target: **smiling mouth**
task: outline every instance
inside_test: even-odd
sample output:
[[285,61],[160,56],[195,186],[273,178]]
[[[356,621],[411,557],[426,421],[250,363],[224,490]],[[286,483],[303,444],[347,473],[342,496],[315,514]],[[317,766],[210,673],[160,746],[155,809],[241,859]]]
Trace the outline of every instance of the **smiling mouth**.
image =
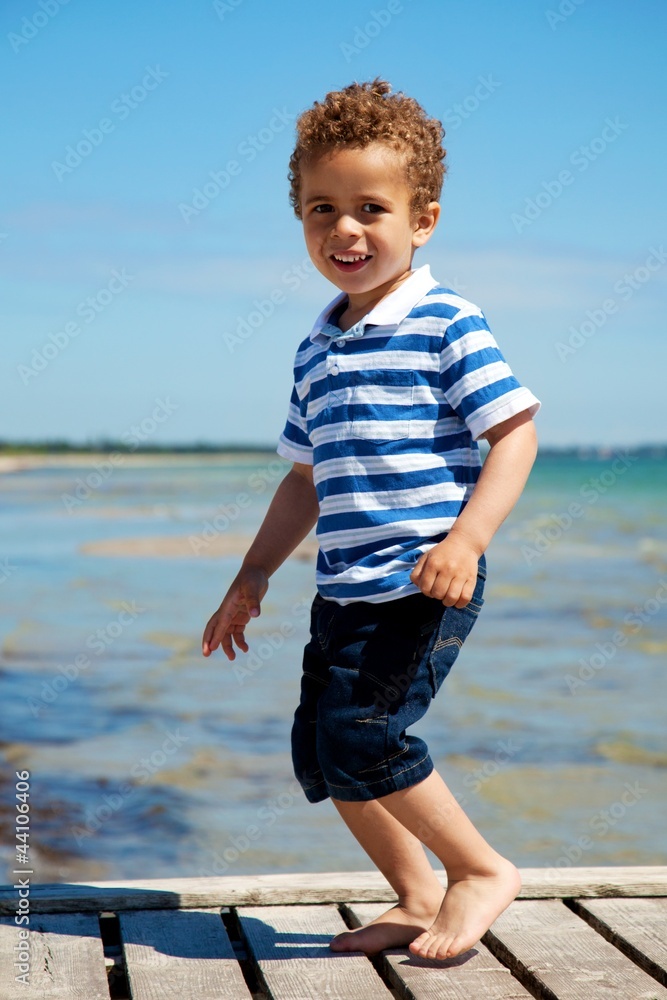
[[372,255],[368,254],[335,253],[331,255],[331,259],[336,267],[340,270],[345,271],[355,271],[363,267],[365,263],[371,259]]

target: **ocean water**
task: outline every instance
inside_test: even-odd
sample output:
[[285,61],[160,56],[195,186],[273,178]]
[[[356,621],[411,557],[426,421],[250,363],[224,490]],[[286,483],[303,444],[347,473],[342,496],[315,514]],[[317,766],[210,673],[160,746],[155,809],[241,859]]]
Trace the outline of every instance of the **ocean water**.
[[[30,771],[30,838],[33,881],[371,869],[372,865],[328,801],[312,806],[295,783],[288,744],[314,587],[313,559],[289,559],[273,577],[258,620],[247,629],[251,652],[230,664],[220,650],[206,660],[200,652],[202,630],[238,570],[245,536],[253,536],[287,464],[271,453],[218,458],[165,457],[141,461],[135,456],[100,474],[86,459],[0,475],[0,618],[2,645],[0,656],[0,860],[8,882],[14,865],[15,771]],[[482,615],[426,717],[410,731],[426,739],[437,768],[492,845],[522,866],[567,867],[573,864],[665,864],[667,750],[664,743],[667,646],[667,461],[664,454],[609,453],[539,455],[524,495],[487,550],[489,576]]]

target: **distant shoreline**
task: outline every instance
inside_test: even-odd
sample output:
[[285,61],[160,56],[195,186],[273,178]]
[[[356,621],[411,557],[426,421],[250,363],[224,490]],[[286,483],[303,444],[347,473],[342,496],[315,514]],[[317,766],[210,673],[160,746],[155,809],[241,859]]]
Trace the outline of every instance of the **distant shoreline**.
[[[287,460],[281,458],[273,446],[231,446],[226,448],[211,446],[158,446],[130,449],[123,443],[108,441],[95,446],[74,445],[64,442],[26,444],[22,442],[15,445],[0,442],[0,474],[43,468],[70,468],[94,466],[98,463],[110,461],[118,466],[147,467],[178,464],[185,465],[199,463],[204,460],[213,464],[225,465],[241,460],[249,461],[270,456],[288,466]],[[667,459],[667,442],[637,446],[583,446],[557,447],[543,446],[539,448],[538,459],[578,459],[582,461],[607,461],[613,456],[630,453],[636,457],[658,460]],[[482,456],[487,452],[486,442],[480,442]]]
[[150,467],[164,465],[200,463],[203,459],[213,464],[228,464],[235,461],[253,459],[268,455],[273,456],[278,461],[284,461],[274,449],[252,449],[229,452],[190,452],[169,450],[146,452],[132,452],[111,448],[107,451],[77,451],[52,453],[46,452],[20,452],[4,453],[0,450],[0,474],[47,467],[58,468],[88,467],[110,460],[110,455],[114,455],[114,464],[119,466]]

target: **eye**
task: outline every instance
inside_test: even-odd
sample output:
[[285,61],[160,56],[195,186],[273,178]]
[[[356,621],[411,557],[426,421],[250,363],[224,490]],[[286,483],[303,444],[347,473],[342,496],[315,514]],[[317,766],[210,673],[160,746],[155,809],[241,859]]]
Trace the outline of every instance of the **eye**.
[[333,206],[327,203],[320,204],[314,205],[313,212],[320,214],[327,213],[333,211]]
[[367,211],[371,214],[375,214],[380,213],[386,211],[383,207],[375,203],[369,203],[365,203],[362,207],[364,211]]

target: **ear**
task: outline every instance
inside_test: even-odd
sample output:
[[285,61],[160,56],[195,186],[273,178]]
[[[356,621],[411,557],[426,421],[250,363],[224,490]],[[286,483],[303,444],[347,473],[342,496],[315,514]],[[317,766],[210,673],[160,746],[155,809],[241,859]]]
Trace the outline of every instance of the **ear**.
[[441,209],[438,202],[433,201],[418,215],[414,221],[414,230],[412,240],[412,246],[417,247],[424,245],[430,238],[434,230],[439,218]]

